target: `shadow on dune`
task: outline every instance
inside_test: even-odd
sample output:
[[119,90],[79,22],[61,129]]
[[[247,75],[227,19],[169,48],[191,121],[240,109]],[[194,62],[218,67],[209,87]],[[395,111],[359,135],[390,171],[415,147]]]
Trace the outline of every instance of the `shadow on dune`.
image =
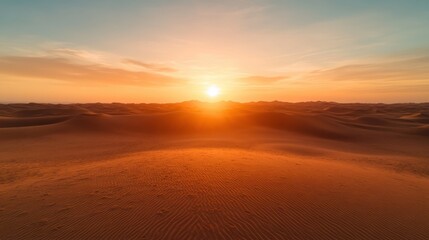
[[29,118],[12,121],[8,125],[4,123],[2,126],[14,127],[35,126],[39,125],[52,124],[52,126],[46,126],[46,131],[52,131],[56,132],[61,131],[115,133],[156,134],[171,134],[175,135],[219,133],[256,128],[268,128],[293,133],[322,138],[337,140],[351,140],[358,135],[352,128],[339,124],[325,117],[297,116],[281,113],[271,112],[234,114],[226,116],[201,113],[174,112],[168,113],[144,115],[116,115],[116,116],[100,114],[83,114],[72,116],[37,118]]
[[229,102],[217,103],[184,102],[175,104],[85,104],[57,105],[51,104],[14,104],[0,105],[0,127],[3,133],[10,136],[19,135],[31,136],[31,133],[44,134],[67,132],[155,134],[168,134],[175,135],[219,133],[260,128],[271,129],[286,133],[291,133],[318,138],[342,141],[359,141],[370,137],[371,133],[384,134],[407,134],[428,137],[427,128],[429,104],[343,104],[319,102],[301,103],[296,104],[276,102],[269,103],[263,102],[242,104]]
[[73,116],[47,116],[43,117],[29,117],[25,118],[5,117],[0,117],[0,128],[4,128],[23,127],[33,126],[48,125],[63,122],[69,120],[73,118]]

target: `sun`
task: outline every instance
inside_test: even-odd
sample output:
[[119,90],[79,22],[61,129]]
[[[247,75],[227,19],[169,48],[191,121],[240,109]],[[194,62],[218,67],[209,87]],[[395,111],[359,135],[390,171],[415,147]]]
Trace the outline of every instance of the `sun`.
[[220,92],[220,88],[215,85],[211,85],[207,88],[206,93],[209,97],[214,97],[218,96]]

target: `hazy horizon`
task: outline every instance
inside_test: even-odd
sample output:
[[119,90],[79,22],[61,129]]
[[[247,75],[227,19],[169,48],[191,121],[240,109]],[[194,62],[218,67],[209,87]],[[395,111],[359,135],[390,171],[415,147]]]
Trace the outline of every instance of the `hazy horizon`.
[[429,0],[127,0],[0,0],[0,240],[66,239],[209,240],[359,239],[372,240],[429,240]]
[[285,103],[281,102],[256,102],[252,103],[218,102],[218,87],[205,89],[212,102],[187,102],[167,104],[0,104],[0,237],[9,240],[58,239],[90,239],[217,240],[221,239],[272,240],[297,239],[343,240],[356,239],[377,240],[408,239],[429,240],[429,147],[429,104],[342,104],[330,102]]
[[270,100],[248,101],[221,100],[217,101],[209,100],[203,100],[191,99],[193,100],[188,100],[172,102],[130,102],[104,101],[82,102],[74,101],[66,102],[62,102],[50,101],[52,102],[34,101],[23,102],[15,101],[0,101],[0,104],[61,104],[65,105],[82,104],[178,104],[190,102],[194,102],[211,104],[228,103],[237,103],[241,104],[254,103],[262,102],[260,103],[276,103],[274,102],[295,104],[304,103],[318,103],[316,102],[324,103],[347,104],[387,104],[385,105],[394,104],[428,104],[429,101],[415,102],[407,101],[401,102],[368,102],[360,101],[362,102],[332,101],[315,100],[311,101],[290,101]]
[[[239,102],[268,101],[302,102],[308,101],[363,102],[427,102],[429,94],[429,27],[429,2],[421,0],[346,1],[332,0],[321,2],[313,0],[301,1],[294,0],[282,1],[273,0],[201,1],[191,0],[169,1],[56,1],[44,0],[28,3],[6,0],[0,5],[0,102],[153,102],[162,103],[187,101],[193,99],[203,101],[235,101]],[[211,86],[218,88],[215,96],[209,96],[205,90]]]

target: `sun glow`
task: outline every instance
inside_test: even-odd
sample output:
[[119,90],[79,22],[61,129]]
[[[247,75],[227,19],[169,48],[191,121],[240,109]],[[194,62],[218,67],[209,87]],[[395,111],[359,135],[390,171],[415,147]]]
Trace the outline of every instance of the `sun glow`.
[[210,85],[208,89],[207,87],[206,94],[210,97],[215,97],[219,95],[220,91],[219,87],[218,87],[215,85]]

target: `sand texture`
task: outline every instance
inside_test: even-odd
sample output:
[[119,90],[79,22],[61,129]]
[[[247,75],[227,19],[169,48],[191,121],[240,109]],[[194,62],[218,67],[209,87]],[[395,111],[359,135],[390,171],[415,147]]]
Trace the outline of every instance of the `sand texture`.
[[429,239],[429,104],[342,104],[322,102],[297,103],[263,102],[241,104],[229,102],[215,103],[186,102],[174,104],[10,104],[0,104],[0,239],[276,239]]

